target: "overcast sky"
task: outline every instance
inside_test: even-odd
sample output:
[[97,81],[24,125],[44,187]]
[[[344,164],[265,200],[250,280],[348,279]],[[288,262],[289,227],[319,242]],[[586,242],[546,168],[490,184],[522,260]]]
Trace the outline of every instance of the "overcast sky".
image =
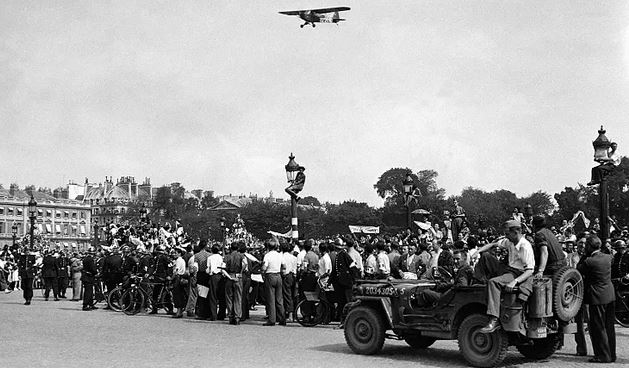
[[[541,189],[551,193],[588,181],[597,129],[604,123],[609,138],[619,142],[619,152],[629,153],[629,12],[627,1],[395,1],[188,1],[5,1],[0,2],[0,124],[3,137],[0,147],[0,183],[57,187],[69,180],[99,182],[106,176],[150,177],[154,186],[179,181],[188,189],[203,188],[221,194],[254,193],[287,197],[284,167],[291,151],[306,169],[307,180],[303,194],[334,202],[352,199],[379,206],[383,205],[372,186],[388,168],[434,169],[439,173],[438,184],[453,196],[469,185],[486,190],[507,189],[524,196]],[[350,6],[346,22],[299,29],[300,20],[276,12],[329,5]]]

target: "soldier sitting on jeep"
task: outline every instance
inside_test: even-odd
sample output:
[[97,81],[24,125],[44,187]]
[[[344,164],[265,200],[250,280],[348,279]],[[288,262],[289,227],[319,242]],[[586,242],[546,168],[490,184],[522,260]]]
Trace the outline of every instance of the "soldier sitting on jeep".
[[416,302],[419,307],[431,306],[438,302],[441,296],[445,292],[454,286],[469,286],[472,282],[474,271],[467,261],[467,251],[460,249],[455,249],[453,257],[453,265],[454,277],[451,275],[444,275],[444,274],[448,267],[441,267],[436,271],[440,273],[439,277],[443,280],[438,282],[433,289],[422,289],[416,296]]
[[[481,247],[478,252],[482,255],[476,267],[474,277],[478,280],[487,281],[487,313],[490,317],[489,323],[479,331],[483,333],[491,333],[500,328],[499,318],[501,295],[503,287],[508,293],[518,286],[520,293],[518,297],[523,302],[527,300],[532,290],[532,277],[535,266],[534,252],[530,243],[523,235],[520,221],[515,220],[508,220],[504,226],[507,237]],[[496,246],[508,249],[508,266],[500,262],[492,255],[486,252]]]

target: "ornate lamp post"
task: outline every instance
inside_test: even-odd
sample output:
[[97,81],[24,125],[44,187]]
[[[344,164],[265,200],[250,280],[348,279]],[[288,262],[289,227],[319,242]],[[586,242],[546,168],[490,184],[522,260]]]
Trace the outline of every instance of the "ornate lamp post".
[[99,241],[99,226],[98,224],[94,224],[94,247],[96,247],[98,245]]
[[12,246],[12,250],[15,250],[16,248],[16,243],[18,227],[16,223],[15,225],[15,221],[12,226],[12,238],[13,242]]
[[[292,153],[289,157],[289,162],[285,165],[285,169],[288,183],[290,184],[289,188],[291,188],[295,182],[296,176],[298,172],[303,171],[304,168],[297,164],[294,159],[294,155]],[[292,238],[295,243],[298,241],[298,229],[297,206],[297,199],[295,195],[291,195],[291,230]]]
[[30,223],[30,250],[34,250],[34,233],[35,223],[37,215],[37,203],[34,198],[32,193],[31,192],[31,197],[28,203],[28,207]]
[[227,226],[226,223],[226,219],[223,215],[220,220],[221,236],[222,237],[223,249],[224,253],[226,250],[226,230]]
[[[593,173],[596,171],[600,172],[598,183],[592,178],[593,184],[600,184],[599,188],[600,208],[600,233],[599,235],[604,246],[609,235],[609,201],[607,176],[611,173],[613,166],[608,165],[610,158],[608,152],[612,144],[605,135],[606,132],[602,126],[601,126],[598,137],[593,141],[594,155],[594,161],[599,163],[599,166],[593,169]],[[597,170],[603,167],[610,168],[606,170]]]
[[414,183],[411,175],[411,171],[407,172],[405,180],[403,182],[403,189],[405,197],[405,204],[407,215],[407,228],[411,230],[412,219],[411,217],[410,198],[413,188]]

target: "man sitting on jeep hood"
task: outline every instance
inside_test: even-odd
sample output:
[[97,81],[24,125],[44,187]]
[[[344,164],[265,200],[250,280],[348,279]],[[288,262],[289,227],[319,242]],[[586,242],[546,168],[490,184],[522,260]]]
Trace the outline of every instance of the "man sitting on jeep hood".
[[[490,333],[500,328],[498,319],[500,310],[501,291],[503,286],[508,292],[520,284],[520,291],[526,295],[530,294],[531,285],[522,285],[533,273],[535,265],[534,253],[530,242],[523,236],[520,222],[516,220],[509,220],[505,224],[506,237],[494,243],[487,244],[479,249],[481,259],[475,270],[475,278],[482,280],[487,280],[487,313],[490,317],[489,324],[480,331],[484,333]],[[508,251],[508,266],[501,263],[494,257],[484,253],[496,246],[504,248]]]

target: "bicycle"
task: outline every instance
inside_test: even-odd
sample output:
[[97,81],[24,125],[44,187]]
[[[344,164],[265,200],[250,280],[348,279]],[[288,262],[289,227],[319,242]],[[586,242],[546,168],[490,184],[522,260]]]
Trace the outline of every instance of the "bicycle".
[[303,291],[304,298],[300,300],[295,309],[295,318],[299,324],[305,327],[313,327],[320,324],[329,324],[332,318],[332,306],[328,301],[328,292],[331,292],[320,278],[318,281],[319,287],[317,291]]
[[622,277],[624,278],[616,278],[611,280],[614,285],[615,295],[616,296],[615,313],[615,319],[618,324],[624,327],[629,327],[629,278]]
[[[163,283],[157,283],[146,281],[144,277],[136,276],[132,276],[129,288],[123,292],[120,298],[120,306],[123,312],[128,315],[133,315],[137,314],[143,309],[156,309],[165,309],[169,314],[173,310],[171,286],[169,282]],[[156,285],[163,285],[160,294],[157,299],[157,305],[153,307],[153,290]]]
[[125,291],[123,283],[119,283],[111,292],[108,293],[107,298],[107,303],[110,309],[117,312],[121,312],[123,309],[121,303],[121,298],[124,291]]

